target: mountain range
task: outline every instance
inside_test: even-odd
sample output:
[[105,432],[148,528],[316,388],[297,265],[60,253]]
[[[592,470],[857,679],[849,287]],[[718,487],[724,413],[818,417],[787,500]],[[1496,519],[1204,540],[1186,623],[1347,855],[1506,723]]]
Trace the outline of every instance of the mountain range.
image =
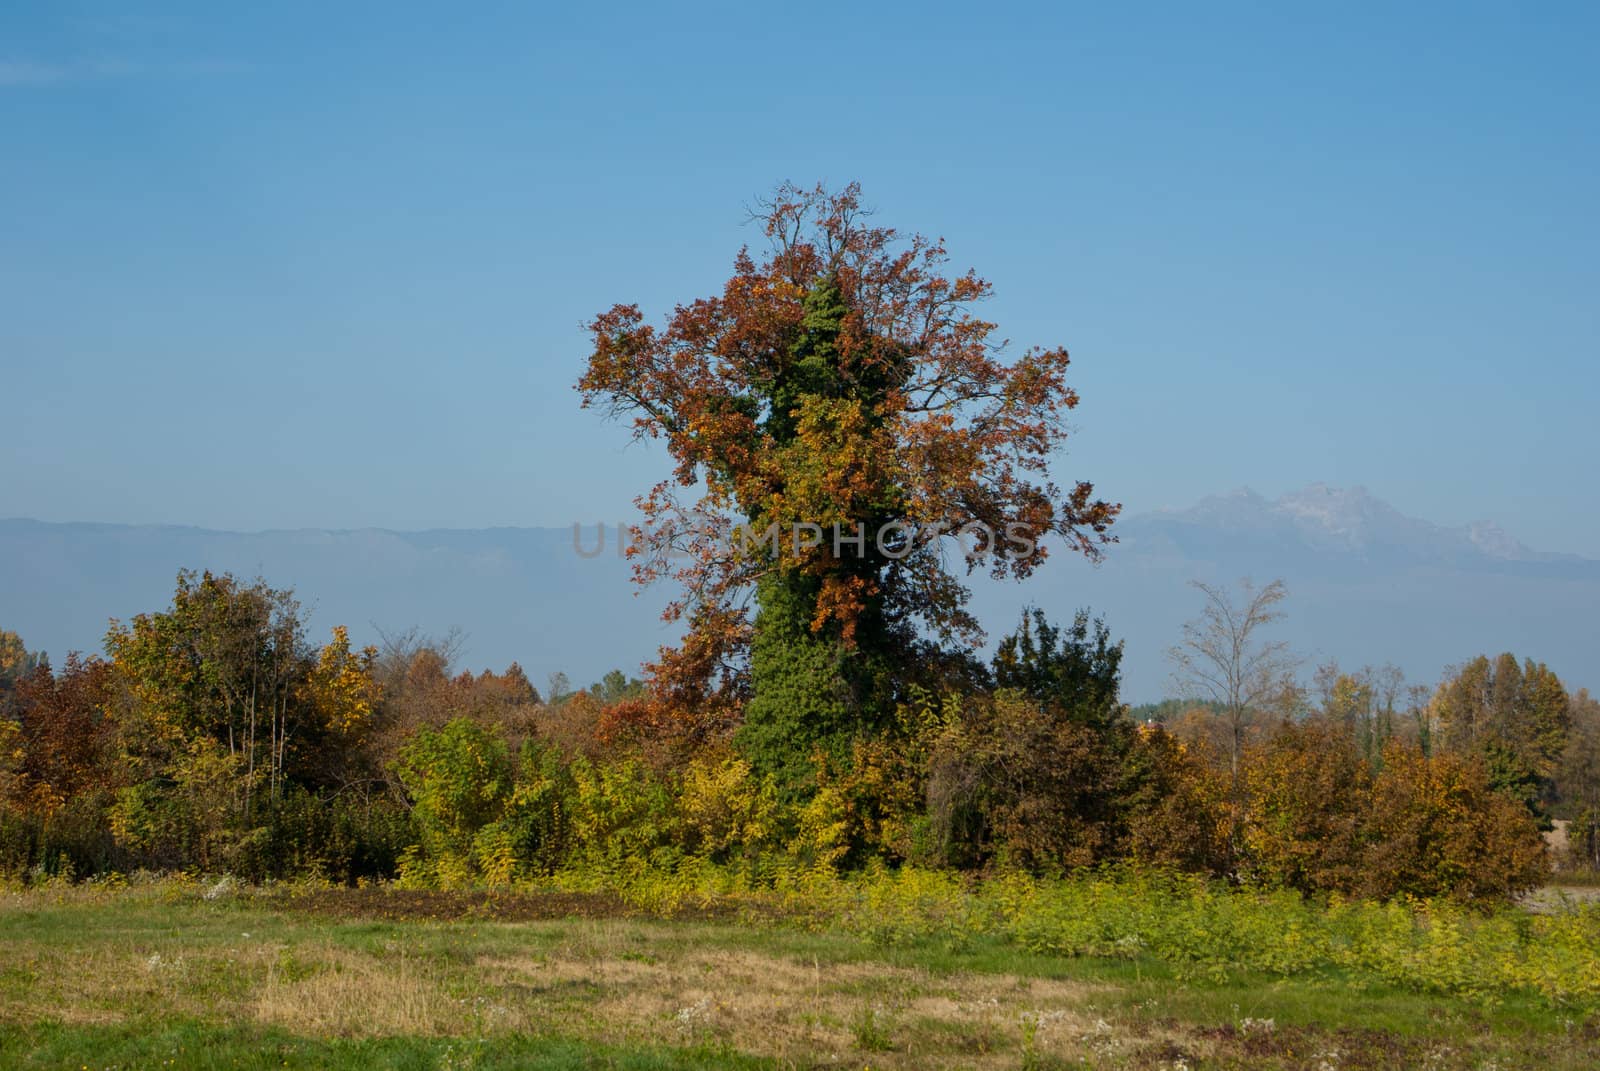
[[[1088,606],[1127,642],[1124,696],[1137,703],[1171,693],[1165,652],[1201,604],[1189,581],[1284,580],[1290,590],[1285,619],[1273,627],[1312,665],[1332,658],[1348,666],[1393,662],[1415,682],[1432,683],[1452,663],[1505,649],[1546,662],[1572,686],[1600,685],[1595,619],[1600,608],[1600,561],[1532,550],[1492,523],[1450,528],[1408,516],[1363,490],[1317,484],[1271,501],[1246,489],[1204,499],[1190,508],[1129,515],[1115,525],[1119,538],[1098,566],[1060,554],[1022,585],[974,579],[974,608],[993,637],[1010,629],[1025,605],[1038,605],[1058,620]],[[400,532],[379,529],[230,532],[187,527],[0,520],[0,623],[58,660],[68,649],[99,650],[109,620],[167,606],[179,568],[223,570],[296,589],[316,636],[343,622],[360,643],[414,627],[431,635],[461,629],[463,668],[499,668],[518,660],[537,683],[559,669],[580,686],[616,666],[630,671],[677,633],[659,619],[668,591],[634,592],[609,524],[603,549],[591,558],[577,553],[571,528],[505,528]],[[587,524],[580,535],[585,554],[595,550],[597,529]]]

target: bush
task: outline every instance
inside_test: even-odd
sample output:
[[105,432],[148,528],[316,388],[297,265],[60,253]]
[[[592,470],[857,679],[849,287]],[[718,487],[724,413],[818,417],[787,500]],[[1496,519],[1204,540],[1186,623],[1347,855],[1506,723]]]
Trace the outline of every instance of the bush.
[[474,852],[479,831],[499,819],[512,790],[512,768],[506,743],[477,723],[464,717],[455,719],[438,730],[421,730],[403,748],[395,770],[413,800],[413,818],[421,843],[402,860],[404,872],[418,880],[431,870],[448,884],[464,883],[472,879]]
[[1372,809],[1370,771],[1351,739],[1324,725],[1285,726],[1260,746],[1247,751],[1242,767],[1245,800],[1240,833],[1248,875],[1259,882],[1309,893],[1320,890],[1350,893],[1363,881],[1364,828]]
[[1131,859],[1146,869],[1182,872],[1221,877],[1235,873],[1236,855],[1230,836],[1231,812],[1228,802],[1228,782],[1215,763],[1158,726],[1140,726],[1128,759],[1133,790],[1128,804],[1135,817],[1130,824],[1128,851]]
[[517,778],[500,819],[482,828],[474,838],[473,857],[490,884],[505,885],[523,879],[554,873],[566,863],[574,842],[572,825],[576,783],[557,749],[539,746],[531,741],[523,747]]
[[1428,759],[1415,748],[1394,741],[1385,751],[1383,767],[1374,784],[1368,843],[1363,859],[1362,878],[1354,890],[1362,895],[1386,898],[1402,894],[1429,897],[1445,896],[1461,902],[1503,901],[1536,887],[1549,878],[1549,862],[1534,816],[1519,801],[1491,788],[1490,775],[1479,758],[1445,754]]
[[757,777],[747,761],[733,756],[718,758],[707,756],[691,760],[684,772],[679,802],[687,851],[722,864],[738,859],[750,861],[780,845],[782,819],[775,779],[769,776]]
[[345,884],[393,876],[403,851],[417,839],[409,808],[385,794],[373,795],[348,793],[324,796],[293,786],[267,809],[266,834],[248,863],[236,869],[241,876],[251,879],[308,876]]
[[673,793],[638,759],[594,763],[580,757],[569,767],[573,786],[571,813],[574,862],[608,871],[649,862],[658,863],[682,855],[683,824]]
[[962,719],[940,735],[930,760],[929,787],[933,823],[951,863],[973,867],[998,862],[1048,874],[1088,866],[1119,855],[1125,844],[1129,786],[1125,755],[1133,729],[1121,723],[1101,731],[1076,721],[1056,708],[1043,706],[1018,691],[1006,689],[970,703]]

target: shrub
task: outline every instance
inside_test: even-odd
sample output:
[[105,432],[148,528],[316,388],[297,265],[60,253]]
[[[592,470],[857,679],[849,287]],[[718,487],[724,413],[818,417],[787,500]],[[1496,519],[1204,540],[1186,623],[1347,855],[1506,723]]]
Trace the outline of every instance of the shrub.
[[1242,766],[1245,798],[1241,827],[1242,845],[1251,877],[1266,884],[1284,886],[1306,893],[1320,890],[1350,893],[1363,879],[1364,826],[1372,805],[1369,769],[1351,739],[1326,725],[1284,726],[1263,745],[1247,750]]
[[1234,873],[1236,856],[1229,836],[1231,821],[1227,780],[1216,764],[1198,753],[1198,745],[1186,745],[1159,726],[1140,727],[1128,758],[1132,794],[1128,800],[1131,814],[1128,849],[1131,859],[1148,869],[1194,873],[1220,877]]
[[[413,800],[413,817],[420,840],[421,854],[458,877],[469,876],[478,831],[499,818],[512,789],[512,770],[506,743],[479,724],[465,717],[452,720],[440,729],[419,731],[403,748],[395,770]],[[413,874],[419,856],[412,854]]]
[[579,757],[569,768],[572,780],[571,821],[575,862],[609,871],[654,860],[658,863],[681,852],[683,825],[671,791],[641,761],[634,759],[596,763]]
[[1078,723],[1055,708],[1043,707],[1016,690],[1003,690],[969,704],[961,722],[941,735],[930,761],[929,788],[935,826],[952,862],[973,866],[995,861],[1046,873],[1093,865],[1120,852],[1125,835],[1127,772],[1123,759],[1131,728],[1123,724],[1103,731]]
[[730,755],[719,758],[708,756],[691,760],[683,774],[679,805],[682,817],[686,850],[722,864],[735,859],[751,860],[779,844],[782,818],[775,781],[771,776],[757,777],[747,761]]
[[479,831],[474,841],[474,856],[491,884],[508,884],[516,880],[554,873],[566,862],[573,845],[572,814],[575,783],[557,749],[539,746],[531,741],[523,746],[518,775],[500,819]]
[[256,880],[266,877],[309,876],[346,884],[393,875],[404,850],[418,839],[409,808],[385,794],[374,795],[351,792],[324,796],[296,786],[267,807],[266,834],[251,857],[237,868],[241,876]]
[[1519,801],[1493,789],[1484,763],[1476,757],[1445,754],[1429,758],[1414,747],[1394,741],[1385,749],[1383,767],[1373,788],[1369,835],[1356,892],[1369,896],[1390,897],[1404,893],[1419,896],[1447,896],[1458,901],[1502,901],[1544,883],[1550,866],[1534,816]]

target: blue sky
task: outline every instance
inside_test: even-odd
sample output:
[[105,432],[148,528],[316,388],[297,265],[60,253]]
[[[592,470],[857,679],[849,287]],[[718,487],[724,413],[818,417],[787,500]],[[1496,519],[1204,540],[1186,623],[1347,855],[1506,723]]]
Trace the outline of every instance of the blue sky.
[[622,299],[656,310],[716,290],[748,228],[743,206],[779,181],[860,180],[884,222],[946,236],[958,265],[974,265],[997,284],[988,312],[1018,344],[1068,344],[1083,400],[1062,479],[1090,478],[1133,511],[1178,504],[1245,484],[1272,495],[1315,481],[1364,485],[1405,511],[1447,524],[1492,518],[1535,547],[1600,555],[1594,424],[1600,393],[1600,180],[1600,7],[1344,6],[1294,12],[1285,5],[793,6],[377,5],[146,5],[46,3],[0,9],[0,515],[227,527],[472,527],[615,518],[664,465],[576,404],[585,317]]

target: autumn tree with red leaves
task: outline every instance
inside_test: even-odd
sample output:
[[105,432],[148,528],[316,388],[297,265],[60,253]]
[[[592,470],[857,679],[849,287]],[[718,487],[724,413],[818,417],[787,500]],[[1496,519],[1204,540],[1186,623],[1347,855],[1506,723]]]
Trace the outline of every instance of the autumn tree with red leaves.
[[[743,741],[768,768],[807,763],[815,746],[830,747],[886,715],[912,661],[934,649],[967,650],[982,639],[962,576],[981,568],[996,577],[1026,578],[1045,558],[1051,543],[1096,558],[1120,507],[1096,498],[1088,481],[1063,491],[1050,481],[1049,462],[1067,436],[1066,416],[1079,399],[1066,382],[1067,350],[1036,348],[1008,356],[993,324],[972,312],[992,287],[972,271],[950,277],[943,242],[869,224],[855,183],[838,192],[785,185],[755,212],[768,246],[764,260],[742,249],[720,294],[678,306],[661,326],[650,325],[637,305],[618,304],[589,323],[595,346],[578,386],[585,404],[631,421],[635,439],[663,440],[675,464],[672,475],[637,500],[644,517],[630,550],[638,583],[675,577],[684,587],[666,615],[689,625],[683,647],[664,650],[652,670],[654,689],[640,716],[679,731],[705,733],[744,718]],[[959,545],[927,533],[967,530]]]

